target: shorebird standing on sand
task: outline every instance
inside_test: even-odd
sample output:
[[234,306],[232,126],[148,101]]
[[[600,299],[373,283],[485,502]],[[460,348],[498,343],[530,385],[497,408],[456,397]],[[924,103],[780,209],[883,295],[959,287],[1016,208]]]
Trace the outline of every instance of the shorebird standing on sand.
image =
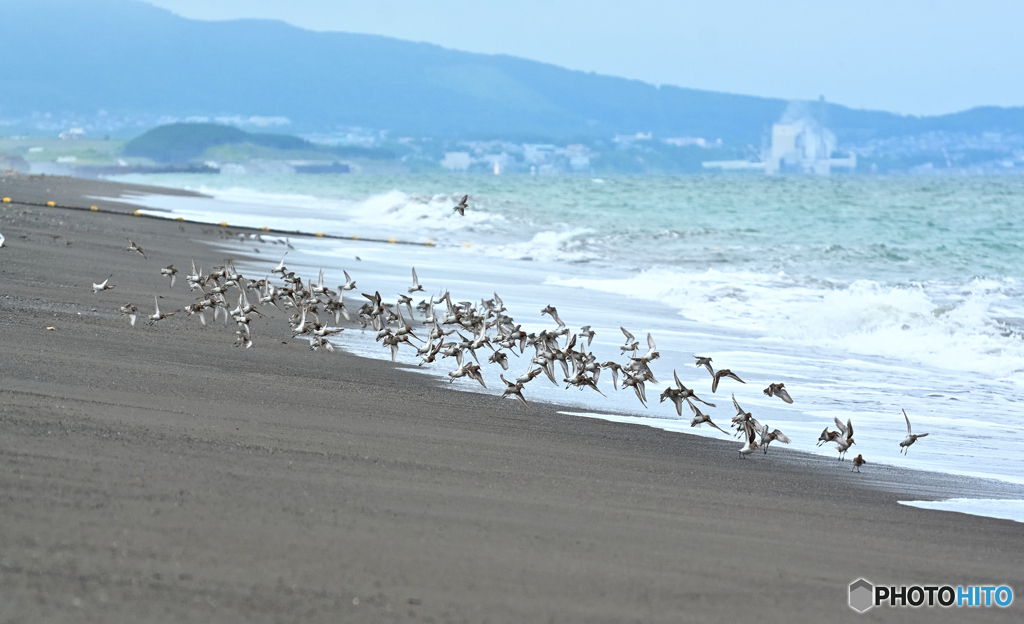
[[925,437],[929,435],[928,433],[920,434],[912,434],[910,422],[904,408],[903,412],[907,426],[907,436],[900,444],[901,450],[906,454],[910,446],[914,444],[917,440],[919,438]]
[[867,462],[863,458],[862,454],[858,454],[858,456],[853,460],[853,464],[854,468],[850,470],[855,471],[859,473],[860,471],[860,467],[864,465]]

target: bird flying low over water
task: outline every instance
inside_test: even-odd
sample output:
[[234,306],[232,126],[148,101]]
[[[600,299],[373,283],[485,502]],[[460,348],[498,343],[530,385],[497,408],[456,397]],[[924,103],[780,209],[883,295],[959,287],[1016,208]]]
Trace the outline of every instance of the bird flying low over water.
[[928,433],[918,434],[912,434],[911,424],[904,408],[903,412],[907,426],[907,436],[900,444],[901,450],[905,455],[911,446],[916,442],[918,438],[922,438],[928,436]]
[[735,380],[741,383],[746,383],[729,369],[721,369],[714,373],[712,383],[712,392],[715,393],[719,384],[720,380],[727,377]]
[[711,376],[714,377],[715,373],[712,367],[712,357],[694,356],[696,361],[696,366],[701,368],[701,366],[705,367]]
[[764,394],[770,397],[775,396],[779,397],[785,402],[789,404],[793,404],[793,400],[785,388],[783,383],[773,383],[763,390]]
[[415,268],[412,268],[412,277],[413,285],[410,287],[408,287],[408,293],[410,294],[416,292],[423,292],[424,290],[420,284],[418,278]]
[[464,195],[457,205],[452,209],[456,212],[461,216],[465,216],[465,211],[468,207],[467,203],[468,195]]

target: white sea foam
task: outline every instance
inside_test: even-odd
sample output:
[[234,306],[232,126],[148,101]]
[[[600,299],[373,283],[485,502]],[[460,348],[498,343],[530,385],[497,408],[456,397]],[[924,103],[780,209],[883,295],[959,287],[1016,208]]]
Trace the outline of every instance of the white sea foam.
[[900,504],[925,509],[946,511],[1011,520],[1017,522],[1024,523],[1024,500],[980,499],[959,498],[939,501],[899,501]]
[[544,231],[538,232],[528,241],[497,245],[482,245],[477,248],[484,254],[502,258],[518,260],[537,260],[551,262],[581,262],[593,260],[599,257],[594,253],[580,249],[578,237],[591,231],[586,228],[578,228],[565,231]]
[[870,280],[860,280],[848,285],[826,282],[805,285],[782,273],[771,275],[749,272],[725,272],[712,269],[698,273],[656,267],[625,279],[549,278],[548,283],[614,293],[661,302],[678,310],[686,318],[721,327],[761,332],[766,338],[842,349],[850,353],[890,358],[950,370],[971,371],[1024,384],[1024,342],[996,319],[1007,315],[1004,289],[1017,287],[1014,281],[977,280],[959,287],[883,286]]
[[456,243],[465,237],[461,232],[487,233],[505,218],[480,210],[468,210],[464,218],[453,211],[455,200],[449,195],[424,196],[410,195],[396,190],[371,196],[361,200],[316,197],[302,194],[268,193],[242,188],[214,189],[199,187],[192,190],[208,195],[214,199],[157,195],[137,197],[138,202],[156,209],[171,211],[174,215],[211,223],[225,221],[237,226],[268,227],[309,232],[320,232],[337,235],[410,239],[447,238]]

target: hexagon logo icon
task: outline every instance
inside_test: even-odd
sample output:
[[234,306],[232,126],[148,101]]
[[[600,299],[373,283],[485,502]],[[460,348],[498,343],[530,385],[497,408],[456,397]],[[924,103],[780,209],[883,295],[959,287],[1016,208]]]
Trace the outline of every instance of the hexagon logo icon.
[[864,579],[859,579],[849,586],[849,606],[860,613],[864,612],[873,606],[873,585]]

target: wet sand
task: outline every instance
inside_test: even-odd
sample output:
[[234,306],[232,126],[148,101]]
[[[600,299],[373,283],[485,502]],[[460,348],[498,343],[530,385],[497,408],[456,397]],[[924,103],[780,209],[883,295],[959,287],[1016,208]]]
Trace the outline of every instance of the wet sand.
[[[384,361],[310,351],[304,341],[292,340],[282,311],[253,323],[254,348],[234,348],[233,327],[206,327],[182,314],[151,327],[142,319],[134,330],[116,309],[131,300],[148,315],[156,292],[165,311],[192,301],[181,276],[171,291],[159,267],[220,264],[224,255],[209,246],[221,236],[217,228],[116,215],[1,204],[0,231],[9,239],[0,261],[0,621],[423,622],[588,622],[1019,621],[1021,601],[1007,609],[874,609],[861,616],[847,608],[847,585],[860,577],[885,584],[1008,584],[1024,592],[1024,524],[906,507],[896,500],[980,493],[1020,497],[1018,488],[869,464],[859,476],[837,462],[773,447],[768,457],[737,458],[738,443],[557,414],[559,406],[501,401],[495,396],[464,393]],[[85,196],[125,196],[123,208],[130,212],[131,187],[52,177],[0,176],[0,196],[89,205]],[[116,290],[93,295],[91,285],[112,273]],[[125,251],[128,236],[145,248],[149,259]]]

